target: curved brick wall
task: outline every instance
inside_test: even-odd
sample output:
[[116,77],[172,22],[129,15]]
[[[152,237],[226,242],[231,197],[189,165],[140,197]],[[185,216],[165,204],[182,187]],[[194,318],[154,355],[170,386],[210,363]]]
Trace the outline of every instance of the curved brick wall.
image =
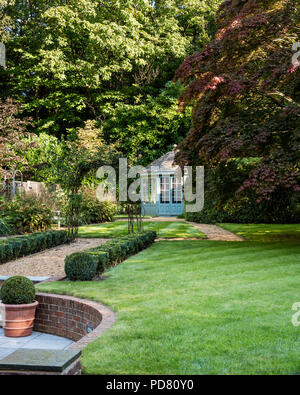
[[72,348],[81,348],[98,337],[113,324],[115,320],[114,313],[105,306],[98,303],[67,296],[42,293],[38,293],[35,298],[39,303],[36,312],[36,317],[34,326],[34,330],[68,338],[77,342],[73,344]]

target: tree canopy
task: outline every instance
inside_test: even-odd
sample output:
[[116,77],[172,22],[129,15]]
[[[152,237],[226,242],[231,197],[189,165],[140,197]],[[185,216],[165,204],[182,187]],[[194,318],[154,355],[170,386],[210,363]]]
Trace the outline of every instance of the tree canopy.
[[300,6],[298,0],[225,0],[220,7],[217,20],[219,29],[214,40],[207,44],[203,51],[194,53],[185,60],[176,72],[175,79],[187,85],[180,99],[181,108],[193,103],[192,127],[186,138],[179,147],[178,162],[182,164],[205,164],[210,168],[215,169],[237,158],[252,158],[253,165],[246,178],[237,190],[242,193],[248,190],[255,191],[257,201],[275,198],[279,190],[292,193],[300,190],[299,181],[300,139],[300,67],[292,64],[292,44],[300,40]]
[[121,92],[128,100],[142,92],[151,93],[151,89],[159,89],[171,78],[176,68],[188,53],[192,52],[194,44],[203,45],[214,30],[214,14],[218,1],[204,2],[193,0],[148,2],[148,0],[115,0],[111,1],[77,0],[64,1],[54,0],[45,1],[39,0],[27,1],[15,0],[14,4],[6,8],[6,16],[14,22],[7,45],[8,57],[8,69],[0,74],[5,92],[17,97],[24,102],[27,112],[35,117],[37,130],[59,134],[83,121],[90,119],[103,120],[103,115],[99,110],[99,105],[105,101],[103,94]]

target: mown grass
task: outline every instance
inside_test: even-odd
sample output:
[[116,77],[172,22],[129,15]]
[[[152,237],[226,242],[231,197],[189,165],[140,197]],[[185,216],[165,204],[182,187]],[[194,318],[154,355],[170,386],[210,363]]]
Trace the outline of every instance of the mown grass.
[[300,241],[300,224],[235,224],[223,223],[217,225],[221,226],[221,227],[239,235],[250,241],[260,241],[265,242],[274,241]]
[[[125,220],[129,219],[128,218],[128,215],[126,214],[118,214],[114,216],[113,219],[115,221],[120,219]],[[152,218],[152,216],[144,215],[143,216],[144,219],[148,219]]]
[[[182,222],[157,222],[153,221],[150,222],[146,221],[143,226],[145,231],[150,230],[155,230],[160,238],[206,238],[206,236],[196,228],[186,223]],[[106,238],[117,237],[125,235],[128,233],[128,225],[126,221],[115,222],[92,225],[84,226],[79,228],[79,237],[95,237]]]
[[37,287],[44,291],[77,296],[103,302],[117,312],[117,321],[111,329],[83,350],[82,363],[88,374],[300,374],[300,326],[294,327],[291,322],[293,303],[300,302],[299,280],[300,272],[300,246],[298,242],[272,243],[242,242],[186,241],[161,241],[108,271],[109,278],[99,282],[64,282],[46,283]]

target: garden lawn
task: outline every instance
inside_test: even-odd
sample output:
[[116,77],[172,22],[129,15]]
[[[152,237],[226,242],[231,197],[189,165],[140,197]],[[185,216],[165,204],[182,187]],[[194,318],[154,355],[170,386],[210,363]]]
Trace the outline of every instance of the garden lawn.
[[85,373],[92,374],[300,374],[300,326],[294,327],[291,322],[293,304],[300,301],[299,277],[300,273],[300,246],[298,242],[263,243],[253,242],[222,242],[202,240],[198,241],[160,241],[108,271],[108,279],[98,282],[51,282],[37,286],[40,290],[85,298],[103,302],[117,312],[117,320],[113,327],[83,350],[82,361]]
[[[144,222],[144,231],[155,230],[160,238],[206,238],[206,236],[196,228],[191,225],[184,222],[179,221],[175,222],[154,222]],[[84,226],[79,228],[79,237],[95,237],[106,238],[117,237],[122,236],[128,234],[128,225],[127,221],[120,221],[116,222],[107,223],[92,225]]]
[[[126,214],[118,214],[113,217],[113,221],[119,220],[120,219],[124,220],[128,220],[128,215]],[[144,220],[145,219],[149,219],[153,217],[149,216],[143,215]]]
[[236,224],[225,223],[217,225],[247,239],[245,240],[254,241],[288,241],[286,240],[295,241],[300,241],[300,224]]

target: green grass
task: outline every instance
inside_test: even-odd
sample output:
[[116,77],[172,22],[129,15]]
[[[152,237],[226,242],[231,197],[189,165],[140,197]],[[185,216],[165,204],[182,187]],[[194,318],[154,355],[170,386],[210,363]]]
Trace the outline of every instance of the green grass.
[[[128,215],[126,214],[118,214],[114,216],[113,219],[114,221],[120,219],[128,219]],[[144,219],[149,219],[153,217],[151,216],[145,216],[147,215],[143,216]]]
[[71,295],[103,302],[117,312],[117,321],[111,329],[83,350],[82,363],[88,374],[300,374],[300,327],[294,327],[291,322],[293,303],[300,302],[299,280],[300,274],[300,246],[298,242],[263,243],[253,242],[219,242],[202,240],[198,241],[187,241],[159,242],[110,270],[108,279],[100,282],[64,282],[46,283],[37,287],[44,291]]
[[[154,222],[144,222],[144,230],[154,230],[158,232],[158,237],[163,238],[207,238],[204,234],[194,227],[193,226],[183,222]],[[79,228],[79,237],[97,237],[106,238],[117,237],[125,235],[128,233],[128,226],[126,221],[124,222],[115,222],[84,226]]]
[[254,241],[260,241],[264,242],[275,241],[288,241],[286,240],[295,241],[300,241],[300,224],[235,224],[223,223],[217,225],[247,239],[245,240]]

